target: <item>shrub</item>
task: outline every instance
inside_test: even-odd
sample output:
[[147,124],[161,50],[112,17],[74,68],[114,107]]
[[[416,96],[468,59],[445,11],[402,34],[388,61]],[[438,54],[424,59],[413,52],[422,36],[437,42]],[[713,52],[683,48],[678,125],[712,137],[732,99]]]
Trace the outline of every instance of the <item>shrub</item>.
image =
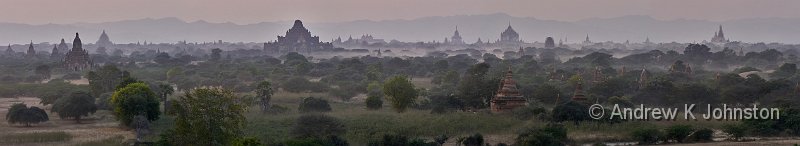
[[697,142],[707,142],[712,141],[714,131],[708,128],[703,128],[693,132],[695,133],[691,136],[691,140]]
[[373,96],[372,95],[368,96],[365,102],[368,109],[374,110],[381,109],[383,104],[382,97],[377,96]]
[[331,107],[328,103],[328,101],[320,98],[310,97],[306,97],[308,98],[304,98],[298,109],[301,112],[327,112],[331,111]]
[[300,138],[308,138],[319,139],[324,138],[330,136],[334,136],[342,134],[346,132],[343,124],[337,119],[333,117],[328,116],[319,114],[312,114],[310,115],[304,115],[298,118],[295,123],[290,133],[291,137]]
[[521,132],[517,137],[515,145],[527,145],[548,146],[560,146],[565,145],[565,143],[569,141],[567,135],[566,129],[563,125],[557,124],[548,124],[547,126],[540,128],[530,128]]
[[734,140],[739,141],[745,135],[746,129],[747,128],[740,124],[729,124],[723,126],[723,132],[730,134],[731,138]]
[[666,129],[666,136],[667,140],[670,140],[682,143],[692,132],[694,129],[689,125],[672,125]]
[[465,146],[483,146],[484,144],[484,139],[482,135],[478,133],[477,133],[473,135],[465,138],[462,143]]
[[656,144],[662,140],[663,138],[664,140],[664,134],[659,130],[655,128],[652,128],[647,127],[643,128],[636,129],[631,133],[631,137],[635,140],[640,144]]

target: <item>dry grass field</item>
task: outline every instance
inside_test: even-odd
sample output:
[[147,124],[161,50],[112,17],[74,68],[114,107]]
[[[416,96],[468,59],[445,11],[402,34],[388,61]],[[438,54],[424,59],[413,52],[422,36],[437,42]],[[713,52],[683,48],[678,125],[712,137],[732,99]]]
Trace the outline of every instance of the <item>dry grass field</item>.
[[124,137],[124,139],[130,139],[134,138],[134,132],[121,128],[113,118],[110,111],[100,110],[84,120],[79,124],[72,120],[63,120],[58,117],[56,113],[50,113],[50,107],[39,104],[39,98],[31,97],[19,97],[17,98],[0,98],[0,115],[5,115],[12,104],[19,103],[24,103],[29,106],[43,107],[48,113],[50,120],[46,122],[32,125],[31,127],[25,127],[18,124],[12,125],[4,121],[0,123],[0,136],[4,136],[23,135],[33,133],[46,133],[63,132],[69,135],[69,140],[64,141],[60,141],[37,143],[20,142],[6,143],[0,143],[0,145],[73,145],[95,141],[100,141],[116,137]]

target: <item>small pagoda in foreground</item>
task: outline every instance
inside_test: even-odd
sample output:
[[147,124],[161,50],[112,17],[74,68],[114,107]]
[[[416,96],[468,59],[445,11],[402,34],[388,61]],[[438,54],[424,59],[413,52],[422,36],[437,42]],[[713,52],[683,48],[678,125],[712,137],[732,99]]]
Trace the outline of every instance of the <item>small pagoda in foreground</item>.
[[527,106],[527,102],[525,98],[520,94],[516,86],[516,82],[512,79],[513,75],[510,67],[505,76],[502,80],[499,87],[497,92],[491,100],[490,105],[492,112],[503,112],[510,111],[518,107],[522,107]]

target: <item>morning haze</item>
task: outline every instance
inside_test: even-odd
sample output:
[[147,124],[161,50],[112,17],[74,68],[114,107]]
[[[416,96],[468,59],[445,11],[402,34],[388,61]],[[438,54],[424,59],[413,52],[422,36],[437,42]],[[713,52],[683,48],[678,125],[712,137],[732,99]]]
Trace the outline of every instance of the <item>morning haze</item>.
[[66,6],[47,1],[9,0],[10,5],[0,5],[0,39],[13,44],[22,44],[30,41],[54,43],[61,38],[68,38],[73,32],[86,32],[85,36],[95,38],[103,30],[108,30],[119,43],[132,43],[145,41],[174,43],[180,41],[200,42],[222,40],[236,42],[264,42],[278,34],[295,19],[300,19],[310,24],[309,28],[319,34],[322,40],[330,40],[340,37],[358,36],[369,34],[388,40],[395,39],[401,41],[426,41],[439,40],[450,34],[457,24],[462,28],[465,41],[475,42],[478,38],[497,40],[495,33],[501,30],[510,22],[521,31],[521,39],[531,42],[541,41],[548,36],[569,40],[570,36],[576,40],[588,35],[599,41],[625,41],[642,42],[648,37],[657,42],[700,42],[706,39],[717,25],[725,25],[736,41],[749,42],[774,42],[799,43],[794,39],[800,36],[800,14],[793,11],[800,8],[800,1],[761,1],[757,2],[740,0],[726,1],[602,1],[525,1],[448,0],[434,1],[412,0],[368,1],[349,0],[333,1],[318,0],[292,1],[270,1],[246,0],[231,2],[204,0],[180,0],[162,1],[154,0],[130,1],[78,0]]

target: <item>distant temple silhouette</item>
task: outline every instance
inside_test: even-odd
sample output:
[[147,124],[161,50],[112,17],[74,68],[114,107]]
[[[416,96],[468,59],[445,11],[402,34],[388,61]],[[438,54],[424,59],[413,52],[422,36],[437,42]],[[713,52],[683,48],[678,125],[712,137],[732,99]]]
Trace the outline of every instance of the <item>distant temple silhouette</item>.
[[80,41],[79,35],[77,32],[73,42],[73,47],[70,51],[66,53],[66,55],[64,59],[64,63],[65,67],[69,70],[76,71],[91,69],[91,66],[92,62],[88,53],[84,48],[83,50],[81,39]]
[[268,54],[272,54],[276,55],[285,54],[291,52],[295,52],[307,55],[314,51],[329,49],[333,49],[333,45],[329,43],[320,42],[318,36],[312,36],[310,32],[305,28],[300,20],[295,20],[293,26],[287,31],[285,36],[278,36],[277,41],[264,43],[264,49]]
[[729,42],[729,40],[725,38],[722,28],[722,27],[720,24],[718,32],[715,32],[715,35],[712,37],[711,42],[714,43],[725,43]]

